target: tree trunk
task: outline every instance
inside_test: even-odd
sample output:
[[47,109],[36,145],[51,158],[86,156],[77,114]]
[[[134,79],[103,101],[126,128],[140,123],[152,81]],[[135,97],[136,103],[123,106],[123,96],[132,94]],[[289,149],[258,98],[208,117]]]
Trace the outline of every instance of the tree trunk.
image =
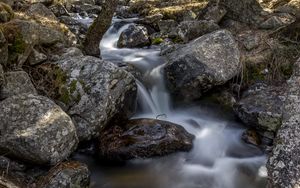
[[98,16],[97,17],[89,28],[87,33],[86,38],[83,44],[83,52],[87,55],[96,56],[94,57],[99,57],[101,56],[100,51],[100,42],[103,36],[111,24],[112,18],[116,9],[118,2],[118,0],[106,0],[103,4],[102,9]]

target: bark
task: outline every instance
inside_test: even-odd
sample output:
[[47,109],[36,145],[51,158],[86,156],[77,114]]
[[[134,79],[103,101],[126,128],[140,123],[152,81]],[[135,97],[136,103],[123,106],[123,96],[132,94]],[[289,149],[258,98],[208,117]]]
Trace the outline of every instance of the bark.
[[99,45],[101,40],[103,36],[110,26],[111,24],[112,18],[116,9],[118,2],[118,0],[107,0],[103,3],[102,10],[92,24],[89,29],[87,33],[86,38],[83,44],[83,50],[86,55],[95,56],[95,57],[99,57],[101,56],[100,52],[100,48]]

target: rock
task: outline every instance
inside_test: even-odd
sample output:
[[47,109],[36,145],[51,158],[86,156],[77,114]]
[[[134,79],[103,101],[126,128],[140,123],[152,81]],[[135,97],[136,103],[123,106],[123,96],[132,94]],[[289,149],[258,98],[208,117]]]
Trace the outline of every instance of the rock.
[[0,23],[4,23],[9,21],[14,18],[14,13],[10,6],[10,5],[0,2]]
[[41,3],[47,6],[51,5],[54,1],[55,0],[28,0],[29,2],[33,4],[37,4]]
[[0,29],[0,58],[1,56],[0,61],[0,65],[1,65],[5,66],[7,64],[8,56],[8,43],[4,35]]
[[72,32],[76,35],[79,40],[83,41],[88,30],[88,26],[86,24],[82,23],[76,19],[72,17],[68,16],[62,16],[59,18],[60,22],[61,22],[67,25],[67,26],[71,31]]
[[9,44],[8,48],[10,53],[8,59],[9,66],[15,68],[20,68],[28,58],[32,51],[34,46],[37,45],[51,46],[59,42],[64,43],[66,42],[66,38],[62,32],[52,28],[35,23],[35,22],[16,19],[2,25],[2,30],[5,37]]
[[52,168],[47,175],[40,180],[37,187],[48,188],[89,188],[90,186],[90,173],[88,167],[84,164],[74,161],[70,161],[72,162],[64,162]]
[[259,134],[254,130],[247,130],[243,132],[242,136],[242,140],[246,143],[256,146],[260,146],[262,142]]
[[36,3],[36,4],[31,5],[27,11],[25,12],[29,15],[35,17],[41,17],[43,19],[57,20],[57,19],[53,12],[44,5],[45,4],[40,3]]
[[184,11],[182,17],[183,15],[183,21],[194,21],[196,19],[197,15],[191,10],[186,10],[188,11]]
[[290,15],[290,14],[285,13],[281,13],[273,16],[262,23],[260,24],[260,28],[263,29],[277,29],[283,27],[288,26],[295,22],[296,20],[296,18],[295,17]]
[[172,19],[168,20],[162,20],[158,22],[158,26],[160,31],[162,35],[165,35],[171,38],[177,36],[176,29],[178,24],[177,23],[175,20],[171,20]]
[[0,187],[3,188],[21,188],[20,184],[19,186],[18,183],[11,180],[9,180],[13,178],[11,178],[9,179],[2,176],[0,176]]
[[285,99],[285,86],[268,86],[264,84],[256,84],[246,91],[241,98],[241,100],[237,102],[234,106],[234,110],[238,117],[248,126],[256,129],[257,130],[276,132],[280,126],[282,121],[282,109]]
[[261,44],[262,38],[260,35],[254,32],[250,31],[251,32],[245,32],[245,35],[244,33],[242,37],[241,35],[241,41],[243,45],[246,49],[246,50],[250,51],[256,48]]
[[208,6],[208,8],[201,11],[200,12],[197,16],[197,19],[200,20],[208,20],[212,21],[216,23],[219,23],[223,18],[226,14],[227,12],[226,8],[221,6],[215,5],[213,6]]
[[288,3],[282,6],[277,8],[276,11],[279,12],[284,13],[288,13],[292,15],[296,16],[297,19],[300,19],[300,2],[297,0],[290,0]]
[[6,99],[0,103],[0,123],[0,144],[1,152],[13,157],[36,164],[48,164],[53,165],[67,158],[76,148],[78,140],[75,127],[70,118],[63,110],[52,101],[45,97],[31,94],[24,94],[22,95],[17,95]]
[[18,71],[14,72],[8,72],[4,74],[5,83],[4,84],[1,92],[0,93],[0,98],[3,99],[16,95],[23,94],[37,94],[37,92],[33,84],[32,83],[30,78],[26,72],[22,71]]
[[126,30],[121,33],[117,46],[120,48],[126,47],[129,48],[142,47],[150,45],[150,42],[148,33],[147,28],[141,25],[130,25]]
[[158,23],[162,20],[163,16],[164,15],[157,13],[159,14],[150,15],[143,18],[137,21],[136,23],[144,25],[149,25],[151,27],[157,29],[155,30],[159,30]]
[[38,50],[33,49],[32,53],[29,55],[28,60],[27,60],[30,65],[35,65],[45,62],[47,59],[48,58],[47,55],[44,54],[37,51]]
[[127,118],[131,116],[135,109],[137,87],[133,76],[125,71],[119,68],[112,63],[88,56],[77,56],[58,61],[55,64],[60,67],[67,78],[60,88],[60,96],[58,100],[64,103],[67,107],[68,113],[76,123],[77,130],[80,140],[87,140],[95,137],[99,135],[99,130],[105,127],[110,120],[121,118]]
[[4,84],[4,73],[2,65],[0,63],[0,92],[1,92],[3,84]]
[[239,73],[239,64],[240,54],[236,43],[231,33],[226,30],[220,30],[200,37],[178,49],[166,55],[167,65],[166,63],[165,69],[167,84],[172,94],[179,97],[182,97],[186,100],[193,100],[199,98],[205,92],[216,86],[222,85]]
[[299,86],[300,80],[300,60],[299,58],[295,65],[294,70],[294,74],[288,82],[288,91],[287,98],[283,106],[283,115],[282,124],[279,130],[278,130],[274,145],[273,150],[269,157],[267,165],[269,180],[269,187],[280,188],[295,188],[300,187],[300,162],[299,158],[300,154],[300,110],[299,99],[300,93]]
[[12,160],[4,156],[0,156],[0,169],[2,170],[7,169],[5,170],[9,169],[9,171],[25,171],[26,167],[25,165]]
[[102,132],[100,136],[99,143],[99,154],[100,156],[110,160],[127,160],[135,158],[149,158],[149,157],[166,155],[178,151],[189,151],[192,147],[192,143],[194,136],[190,134],[182,127],[178,125],[169,122],[151,119],[134,119],[136,120],[131,120],[124,124],[120,124],[112,126]]
[[71,12],[80,13],[86,12],[88,15],[93,14],[94,14],[98,15],[101,11],[102,8],[100,6],[88,4],[84,4],[80,5],[73,5],[71,8]]
[[70,16],[67,9],[60,3],[57,3],[49,7],[49,8],[53,13],[56,17],[66,16]]
[[221,28],[218,25],[211,21],[185,21],[180,23],[177,29],[178,34],[181,39],[185,42],[187,42],[194,39],[199,37],[205,34],[210,33],[219,29]]

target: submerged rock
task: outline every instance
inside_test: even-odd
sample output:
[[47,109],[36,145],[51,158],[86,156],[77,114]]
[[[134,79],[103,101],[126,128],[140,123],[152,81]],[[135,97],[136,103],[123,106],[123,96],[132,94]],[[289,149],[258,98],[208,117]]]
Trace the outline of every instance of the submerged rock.
[[0,103],[0,147],[1,153],[26,161],[36,164],[49,164],[54,165],[58,162],[67,158],[76,148],[78,140],[75,127],[70,117],[58,106],[52,101],[45,97],[31,94],[25,94],[21,95],[18,95],[8,98]]
[[104,61],[94,57],[88,56],[77,56],[75,57],[71,57],[58,61],[54,64],[60,67],[61,72],[60,76],[66,77],[62,81],[59,91],[60,91],[60,96],[58,100],[66,105],[67,112],[72,118],[74,120],[80,140],[87,140],[98,136],[100,129],[104,128],[110,120],[119,118],[126,119],[132,115],[135,110],[136,102],[136,96],[137,88],[134,77],[129,73],[123,70],[110,62]]
[[256,129],[257,130],[276,132],[280,126],[282,122],[282,114],[283,106],[285,99],[285,86],[268,86],[264,84],[257,84],[249,88],[249,90],[244,93],[240,101],[234,105],[234,110],[238,117],[248,126]]
[[300,187],[300,146],[300,104],[299,106],[300,98],[300,71],[300,58],[295,66],[294,73],[290,80],[288,82],[288,91],[287,98],[283,107],[283,117],[282,124],[280,128],[277,133],[275,140],[273,151],[270,155],[267,166],[269,178],[269,187],[280,188],[293,188]]
[[240,55],[239,50],[232,34],[226,30],[220,30],[215,32],[205,35],[166,55],[167,63],[165,67],[166,76],[167,80],[167,84],[171,91],[175,96],[182,97],[186,100],[191,100],[198,99],[205,92],[211,89],[212,87],[224,84],[239,73],[240,68],[239,63]]
[[148,33],[147,28],[141,25],[130,25],[126,30],[122,32],[118,41],[118,44],[117,44],[119,48],[127,47],[128,48],[143,47],[151,44],[150,43],[150,42]]
[[190,134],[182,127],[173,123],[165,121],[150,119],[136,119],[128,121],[126,124],[121,125],[121,124],[110,127],[102,132],[99,139],[99,155],[104,158],[111,160],[127,160],[135,158],[147,158],[149,157],[166,155],[178,151],[189,151],[192,147],[192,143],[194,136]]
[[181,39],[186,42],[190,41],[203,35],[217,30],[220,28],[217,24],[212,21],[208,21],[205,20],[201,21],[185,21],[180,23],[177,29],[178,34]]
[[52,168],[46,176],[40,179],[40,180],[37,187],[48,188],[89,188],[90,186],[90,173],[88,167],[84,164],[74,161],[70,161],[72,162],[64,162]]

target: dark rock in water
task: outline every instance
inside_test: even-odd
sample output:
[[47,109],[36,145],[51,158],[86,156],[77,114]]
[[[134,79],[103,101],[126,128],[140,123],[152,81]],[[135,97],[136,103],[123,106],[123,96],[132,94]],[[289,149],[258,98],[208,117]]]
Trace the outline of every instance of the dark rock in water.
[[147,28],[141,25],[130,25],[126,30],[122,32],[119,39],[118,44],[117,44],[119,48],[127,47],[128,48],[142,47],[150,45],[150,42],[148,33]]
[[201,21],[185,21],[180,23],[177,29],[178,34],[181,39],[185,42],[187,42],[194,39],[199,37],[205,34],[210,33],[219,29],[220,28],[217,24],[212,21],[209,21],[203,20]]
[[67,158],[76,148],[78,141],[75,127],[71,119],[61,108],[48,98],[41,96],[29,94],[25,94],[21,95],[16,95],[6,99],[0,103],[0,148],[1,154],[5,154],[12,157],[35,164],[55,165],[57,163]]
[[220,30],[215,32],[208,34],[202,36],[181,47],[170,53],[166,54],[167,63],[165,67],[167,85],[174,96],[180,97],[186,100],[194,100],[200,98],[204,92],[206,92],[215,86],[219,86],[224,84],[238,74],[240,70],[240,52],[234,38],[230,32],[226,30]]
[[192,147],[192,143],[194,136],[188,133],[184,128],[180,126],[170,122],[152,119],[136,119],[128,121],[125,125],[116,125],[102,132],[99,141],[99,153],[100,157],[111,160],[127,160],[135,158],[147,158],[149,157],[166,155],[178,151],[189,151]]
[[294,74],[288,82],[288,92],[286,100],[283,106],[283,117],[282,124],[280,128],[277,133],[272,153],[270,155],[267,166],[269,178],[269,187],[280,188],[296,188],[300,187],[300,133],[300,88],[300,58],[296,64],[295,63]]
[[72,162],[65,162],[58,165],[52,168],[46,176],[40,179],[38,183],[37,187],[46,188],[89,188],[90,186],[90,173],[88,167],[84,164],[74,161],[70,161]]
[[242,136],[242,140],[247,143],[250,144],[257,146],[259,146],[261,143],[261,139],[259,134],[254,130],[245,130],[247,131],[243,132]]
[[285,99],[285,86],[268,86],[264,84],[256,84],[249,88],[243,95],[240,101],[234,105],[234,111],[243,122],[248,126],[257,129],[255,130],[271,131],[276,132],[280,126],[282,121],[282,114],[283,106]]

